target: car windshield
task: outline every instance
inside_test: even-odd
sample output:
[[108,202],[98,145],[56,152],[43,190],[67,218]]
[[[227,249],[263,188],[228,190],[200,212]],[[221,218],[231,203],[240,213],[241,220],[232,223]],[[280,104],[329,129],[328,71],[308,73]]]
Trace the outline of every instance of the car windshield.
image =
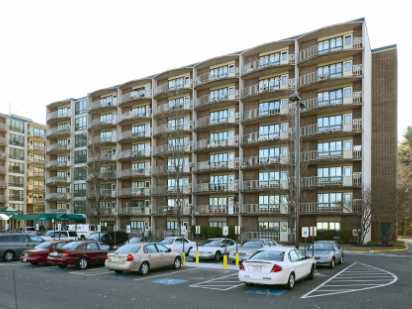
[[258,251],[249,259],[252,260],[260,260],[277,261],[279,262],[284,260],[284,258],[285,252],[283,251],[265,250],[261,250],[263,251]]
[[221,246],[222,244],[221,240],[210,240],[206,241],[203,245],[203,246],[208,247]]
[[141,247],[135,244],[129,244],[122,246],[114,252],[117,253],[125,254],[132,253],[137,253],[139,252]]
[[[95,240],[99,240],[99,234],[99,233],[95,233],[91,234],[88,238],[88,239]],[[102,236],[102,234],[100,233],[101,235],[100,236]]]
[[242,246],[242,248],[248,249],[251,248],[249,249],[254,249],[261,248],[263,244],[261,241],[249,241],[245,242]]
[[70,243],[69,243],[63,246],[63,249],[68,250],[74,250],[79,248],[81,244],[80,242],[72,242]]
[[40,244],[36,246],[35,245],[35,249],[49,249],[52,244],[51,242],[44,242]]
[[68,244],[65,242],[59,242],[61,243],[57,243],[56,246],[57,249],[61,249],[66,245]]
[[174,239],[172,238],[167,238],[163,240],[159,243],[163,245],[168,245],[173,244]]

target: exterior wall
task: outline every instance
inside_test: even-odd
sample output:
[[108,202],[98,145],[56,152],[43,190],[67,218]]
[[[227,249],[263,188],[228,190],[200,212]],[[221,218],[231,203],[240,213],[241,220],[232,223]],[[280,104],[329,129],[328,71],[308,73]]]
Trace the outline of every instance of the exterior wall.
[[395,226],[396,218],[396,206],[397,158],[397,63],[397,49],[395,45],[390,47],[372,50],[373,91],[372,100],[373,104],[372,113],[373,133],[372,138],[372,195],[373,217],[372,222],[372,240],[377,241],[385,238],[389,240],[396,238],[396,230]]

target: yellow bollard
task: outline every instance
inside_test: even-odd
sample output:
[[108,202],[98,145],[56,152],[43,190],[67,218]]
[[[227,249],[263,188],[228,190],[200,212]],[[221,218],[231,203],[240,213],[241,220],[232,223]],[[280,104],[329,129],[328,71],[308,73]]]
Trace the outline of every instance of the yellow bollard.
[[184,252],[182,254],[181,252],[182,265],[183,267],[186,263],[186,256]]
[[226,271],[228,263],[228,258],[226,254],[223,256],[223,267]]
[[238,252],[236,253],[236,257],[235,264],[236,262],[236,267],[239,267],[240,261],[240,256]]
[[199,264],[200,256],[198,249],[195,253],[195,263],[198,264]]

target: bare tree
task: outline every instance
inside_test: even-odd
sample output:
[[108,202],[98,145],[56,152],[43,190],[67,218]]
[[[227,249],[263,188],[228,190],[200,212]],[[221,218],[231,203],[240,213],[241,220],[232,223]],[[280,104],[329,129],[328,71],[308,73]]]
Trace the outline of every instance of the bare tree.
[[371,232],[372,218],[372,204],[371,193],[370,189],[366,189],[363,193],[362,201],[361,206],[360,231],[359,229],[359,244],[362,245],[366,243],[367,237],[370,233]]

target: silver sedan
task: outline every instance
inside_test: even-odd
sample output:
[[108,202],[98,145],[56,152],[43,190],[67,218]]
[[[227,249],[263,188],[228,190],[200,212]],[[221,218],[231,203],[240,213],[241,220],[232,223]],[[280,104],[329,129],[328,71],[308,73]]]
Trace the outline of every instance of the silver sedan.
[[316,260],[316,264],[319,265],[329,266],[330,268],[334,268],[338,264],[342,264],[344,261],[344,253],[342,248],[336,241],[330,241],[323,240],[319,241],[316,241],[310,246],[306,249],[306,256],[310,257],[314,257]]
[[180,254],[172,251],[163,245],[155,243],[138,243],[136,244],[127,244],[121,247],[113,253],[109,253],[105,262],[105,265],[108,269],[113,270],[117,273],[126,272],[138,272],[143,275],[146,275],[153,269],[168,267],[172,267],[179,270],[182,266],[182,262]]

